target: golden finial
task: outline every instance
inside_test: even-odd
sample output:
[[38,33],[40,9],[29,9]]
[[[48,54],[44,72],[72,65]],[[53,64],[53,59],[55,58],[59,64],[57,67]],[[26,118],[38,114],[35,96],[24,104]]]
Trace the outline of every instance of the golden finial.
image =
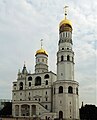
[[43,40],[42,38],[41,41],[41,50],[43,46],[42,40],[43,42]]
[[65,6],[64,8],[65,16],[65,20],[67,15],[67,10],[68,6]]

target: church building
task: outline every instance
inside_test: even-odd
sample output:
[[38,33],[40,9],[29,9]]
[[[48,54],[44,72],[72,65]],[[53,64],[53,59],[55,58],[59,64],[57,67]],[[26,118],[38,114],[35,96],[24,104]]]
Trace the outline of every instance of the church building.
[[67,19],[67,12],[65,9],[65,18],[60,22],[59,27],[59,39],[58,43],[57,60],[57,73],[53,73],[53,72],[48,70],[48,53],[41,46],[41,49],[37,50],[35,56],[36,63],[35,66],[35,72],[32,74],[28,72],[25,63],[21,72],[20,70],[19,70],[16,81],[13,82],[12,99],[12,113],[13,117],[17,118],[19,117],[24,118],[37,118],[47,120],[79,120],[79,95],[78,90],[79,84],[74,78],[74,52],[72,48],[73,43],[72,38],[72,30],[73,30],[71,21]]

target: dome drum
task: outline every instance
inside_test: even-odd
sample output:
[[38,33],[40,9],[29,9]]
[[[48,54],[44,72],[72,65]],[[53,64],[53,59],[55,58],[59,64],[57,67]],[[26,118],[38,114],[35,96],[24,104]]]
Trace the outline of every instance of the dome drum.
[[62,24],[64,25],[60,26],[59,31],[59,33],[66,31],[72,32],[72,27],[70,25],[64,24],[66,25]]
[[68,31],[72,32],[72,25],[71,21],[65,18],[65,19],[62,20],[59,25],[59,31],[60,33],[64,31]]

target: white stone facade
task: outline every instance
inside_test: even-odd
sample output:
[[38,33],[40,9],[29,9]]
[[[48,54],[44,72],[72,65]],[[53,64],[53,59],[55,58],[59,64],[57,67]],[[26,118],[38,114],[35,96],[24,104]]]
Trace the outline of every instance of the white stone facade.
[[[47,113],[52,111],[52,101],[53,97],[52,95],[53,83],[56,79],[56,74],[54,74],[54,73],[50,71],[50,72],[41,73],[35,74],[37,73],[33,74],[28,74],[24,76],[26,77],[22,78],[22,77],[17,79],[17,82],[13,82],[13,92],[12,96],[13,96],[12,100],[13,106],[12,106],[13,108],[12,109],[14,118],[15,117],[24,117],[24,116],[28,117],[32,117],[33,115],[37,115],[34,117],[41,117],[42,114]],[[37,80],[41,80],[41,83],[37,83]],[[22,108],[23,109],[26,108],[23,112]],[[34,110],[35,113],[31,112]],[[22,76],[22,73],[18,73],[21,74]],[[27,111],[25,110],[28,109]],[[28,111],[30,112],[27,112]]]
[[59,42],[58,46],[59,48],[57,54],[57,74],[54,73],[50,71],[48,71],[48,55],[46,51],[41,48],[41,49],[37,51],[35,56],[36,58],[35,73],[32,74],[27,72],[26,66],[24,64],[23,70],[18,72],[18,76],[16,81],[14,83],[13,81],[12,100],[12,113],[13,117],[24,117],[37,118],[49,120],[49,119],[72,120],[79,120],[79,96],[78,89],[79,85],[77,81],[74,80],[74,53],[72,49],[72,27],[69,20],[65,19],[61,23],[60,27],[59,28]]

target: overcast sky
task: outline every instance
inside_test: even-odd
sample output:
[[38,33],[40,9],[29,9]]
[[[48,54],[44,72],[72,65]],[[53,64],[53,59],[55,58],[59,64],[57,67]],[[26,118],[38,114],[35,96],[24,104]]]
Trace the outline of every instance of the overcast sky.
[[79,93],[80,105],[82,101],[86,104],[93,104],[97,105],[97,79],[96,81],[97,68],[96,64],[97,58],[97,48],[96,50],[97,44],[97,1],[95,0],[59,0],[0,0],[0,99],[6,98],[7,99],[11,99],[12,82],[16,80],[17,78],[18,69],[22,70],[23,64],[24,66],[24,61],[26,62],[26,66],[28,71],[34,72],[35,60],[35,53],[39,48],[40,50],[40,39],[44,39],[43,44],[43,48],[48,52],[49,56],[49,70],[55,72],[56,74],[56,55],[58,48],[59,32],[58,34],[59,25],[60,21],[64,18],[64,12],[63,8],[66,4],[67,5],[69,6],[68,17],[72,22],[73,26],[73,47],[75,54],[75,80],[79,82]]

